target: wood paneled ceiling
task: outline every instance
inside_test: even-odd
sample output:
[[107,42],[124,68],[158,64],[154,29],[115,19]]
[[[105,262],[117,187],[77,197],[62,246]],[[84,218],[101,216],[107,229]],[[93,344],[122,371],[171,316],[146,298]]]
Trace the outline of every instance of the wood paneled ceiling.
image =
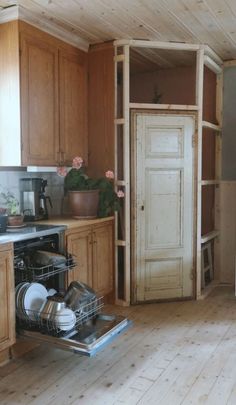
[[18,4],[28,11],[33,12],[38,20],[50,21],[59,28],[77,35],[89,44],[93,44],[115,39],[139,39],[163,41],[170,41],[208,44],[223,60],[236,59],[236,0],[230,0],[63,0],[0,0],[0,6]]

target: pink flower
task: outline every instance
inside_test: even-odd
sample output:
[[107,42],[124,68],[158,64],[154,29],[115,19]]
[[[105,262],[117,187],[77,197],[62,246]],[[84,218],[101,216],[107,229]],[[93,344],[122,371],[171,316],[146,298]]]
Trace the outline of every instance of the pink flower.
[[76,157],[73,159],[72,166],[72,167],[76,169],[80,169],[83,163],[83,159],[80,157]]
[[123,191],[121,190],[120,189],[117,193],[117,197],[119,198],[123,198],[125,195]]
[[67,174],[67,169],[68,168],[64,167],[61,166],[57,168],[57,174],[61,177],[65,177]]
[[110,179],[114,179],[114,172],[109,170],[108,171],[107,170],[105,174],[106,178]]

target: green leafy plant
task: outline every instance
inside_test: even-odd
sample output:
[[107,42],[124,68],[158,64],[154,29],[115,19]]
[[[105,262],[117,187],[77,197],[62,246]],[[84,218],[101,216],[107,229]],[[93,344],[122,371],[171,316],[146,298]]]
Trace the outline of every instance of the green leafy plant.
[[19,202],[18,200],[12,192],[8,191],[4,192],[4,191],[0,193],[0,203],[7,211],[8,215],[15,215],[19,214]]
[[72,167],[68,172],[66,167],[59,167],[57,170],[57,174],[65,178],[64,183],[64,189],[66,194],[68,190],[69,191],[79,191],[92,190],[99,189],[99,200],[98,217],[105,217],[111,215],[120,208],[120,198],[124,197],[124,193],[121,189],[117,192],[114,191],[114,173],[109,170],[105,173],[105,177],[94,179],[86,175],[85,171],[85,167],[83,165],[83,159],[80,157],[75,157],[72,163]]

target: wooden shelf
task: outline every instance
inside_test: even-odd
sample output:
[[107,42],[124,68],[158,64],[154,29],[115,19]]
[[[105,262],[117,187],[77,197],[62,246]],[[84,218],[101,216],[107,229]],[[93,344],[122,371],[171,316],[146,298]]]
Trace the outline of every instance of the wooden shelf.
[[115,120],[115,124],[118,125],[124,125],[125,123],[125,119],[123,118],[116,118]]
[[202,180],[201,183],[202,186],[216,185],[216,186],[220,184],[220,181],[218,180]]
[[191,105],[171,104],[162,104],[142,103],[129,103],[129,107],[132,109],[152,109],[171,110],[179,110],[196,111],[198,110],[198,106],[196,105]]
[[126,246],[126,242],[121,240],[118,240],[115,242],[116,246],[121,246],[125,247]]
[[209,233],[202,236],[201,239],[201,244],[203,244],[213,239],[214,239],[219,236],[220,232],[216,230],[210,232]]
[[205,128],[209,128],[214,130],[218,132],[222,132],[220,131],[222,130],[220,126],[209,122],[207,121],[202,121],[202,127]]

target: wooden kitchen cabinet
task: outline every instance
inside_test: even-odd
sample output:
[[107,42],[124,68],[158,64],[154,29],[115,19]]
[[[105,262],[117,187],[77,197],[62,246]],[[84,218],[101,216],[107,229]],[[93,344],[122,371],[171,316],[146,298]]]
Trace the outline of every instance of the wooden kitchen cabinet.
[[82,156],[87,163],[87,151],[88,147],[87,142],[87,136],[88,132],[87,123],[87,57],[85,57],[84,53],[78,50],[72,52],[65,50],[59,50],[59,69],[60,113],[60,141],[61,159],[63,163],[71,166],[73,158],[77,155]]
[[74,270],[70,271],[68,274],[68,285],[72,280],[77,280],[84,282],[90,286],[100,295],[107,296],[113,292],[114,284],[113,270],[114,264],[113,241],[113,220],[111,220],[94,225],[79,228],[72,231],[68,231],[67,238],[67,249],[69,253],[73,254],[77,265]]
[[74,233],[67,235],[67,248],[68,252],[72,254],[75,262],[77,263],[76,267],[72,270],[69,271],[68,276],[68,283],[75,280],[78,280],[87,284],[92,287],[92,234],[90,226],[89,228],[79,230]]
[[[71,164],[72,158],[77,155],[82,156],[87,162],[87,53],[76,48],[22,21],[14,21],[0,25],[0,58],[3,62],[0,67],[0,166],[7,166],[50,166]],[[4,142],[6,134],[9,142]]]
[[93,249],[93,287],[95,291],[101,295],[106,295],[112,292],[113,288],[113,230],[112,223],[107,224],[102,226],[98,226],[94,228],[92,233]]
[[13,246],[10,244],[4,244],[0,246],[0,352],[6,349],[12,345],[15,341],[15,294],[14,283],[13,260]]
[[25,165],[55,165],[59,163],[59,124],[58,97],[58,50],[54,45],[28,34],[22,33],[21,36],[21,97],[22,131],[22,163]]

